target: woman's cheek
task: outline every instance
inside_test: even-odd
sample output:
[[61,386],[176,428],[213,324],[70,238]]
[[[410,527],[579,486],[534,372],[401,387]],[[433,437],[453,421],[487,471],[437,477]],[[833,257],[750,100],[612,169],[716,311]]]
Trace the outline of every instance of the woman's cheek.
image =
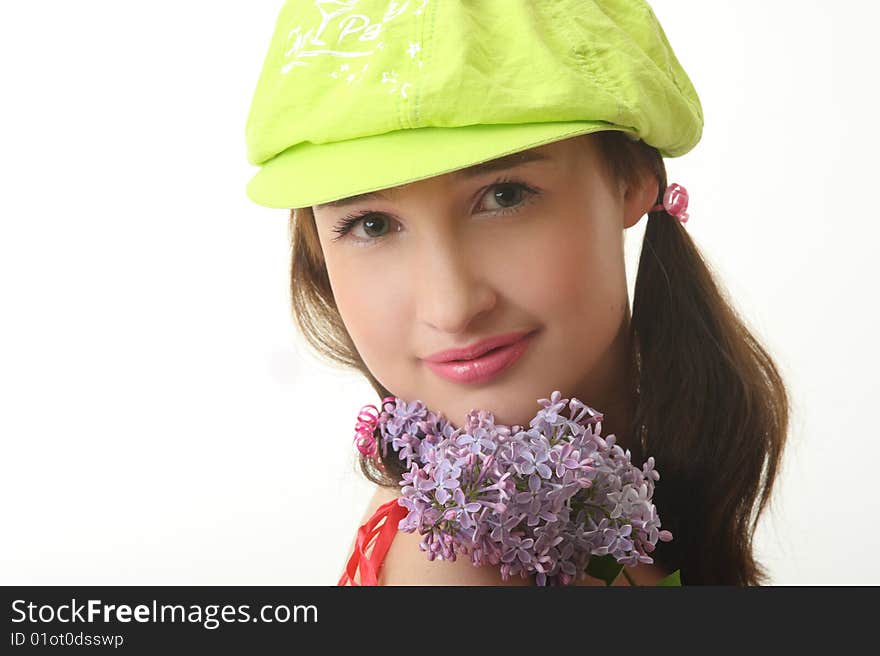
[[590,282],[592,253],[585,223],[586,219],[580,221],[568,219],[564,217],[549,217],[529,235],[527,246],[521,250],[525,254],[520,260],[528,264],[520,268],[526,273],[521,283],[528,288],[533,288],[545,295],[557,305],[570,303],[582,298]]
[[379,373],[394,359],[390,356],[405,357],[409,338],[404,328],[410,324],[406,306],[406,290],[399,288],[406,278],[394,273],[391,268],[375,262],[371,263],[364,259],[362,267],[358,262],[335,270],[329,276],[335,300],[344,324],[361,357],[372,372]]

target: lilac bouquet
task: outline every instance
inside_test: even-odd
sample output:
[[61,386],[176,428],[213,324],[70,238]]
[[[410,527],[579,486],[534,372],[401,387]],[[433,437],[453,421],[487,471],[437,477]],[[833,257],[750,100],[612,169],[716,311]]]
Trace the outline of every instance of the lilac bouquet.
[[[410,470],[403,474],[401,503],[409,512],[397,528],[406,532],[418,531],[423,537],[420,546],[429,559],[456,560],[458,554],[469,555],[475,566],[499,564],[503,580],[517,574],[524,578],[534,574],[538,585],[568,585],[583,578],[585,573],[605,578],[608,585],[623,567],[654,562],[650,555],[658,540],[671,541],[672,533],[660,529],[660,520],[652,501],[654,482],[660,479],[651,456],[640,470],[630,463],[630,452],[615,444],[615,436],[600,437],[602,414],[574,398],[563,400],[559,391],[537,402],[542,406],[527,428],[495,424],[492,412],[471,409],[462,428],[456,428],[441,415],[428,410],[423,402],[387,397],[377,421],[383,457],[390,445]],[[617,566],[609,579],[600,573],[598,561]],[[570,415],[561,414],[567,403]]]

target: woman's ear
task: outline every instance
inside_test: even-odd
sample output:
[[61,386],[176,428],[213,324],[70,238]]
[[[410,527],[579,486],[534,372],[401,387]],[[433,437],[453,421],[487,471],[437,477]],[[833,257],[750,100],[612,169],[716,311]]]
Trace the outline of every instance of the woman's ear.
[[659,184],[657,178],[652,173],[641,176],[641,185],[628,187],[624,196],[624,214],[623,228],[627,229],[636,224],[650,209],[654,205],[659,193]]

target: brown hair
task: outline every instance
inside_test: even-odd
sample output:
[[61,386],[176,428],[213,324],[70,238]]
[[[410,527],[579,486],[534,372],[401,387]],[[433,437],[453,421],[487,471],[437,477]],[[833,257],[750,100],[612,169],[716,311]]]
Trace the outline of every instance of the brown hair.
[[[723,293],[690,236],[679,221],[662,211],[649,213],[638,268],[630,327],[635,402],[630,434],[639,437],[644,453],[652,455],[661,474],[653,499],[665,528],[674,533],[672,542],[658,542],[652,556],[657,564],[670,571],[680,568],[682,584],[763,585],[769,576],[753,554],[753,534],[770,498],[781,463],[787,435],[790,408],[787,390],[773,359],[746,326]],[[380,398],[391,395],[371,374],[358,354],[335,306],[311,207],[292,209],[289,227],[291,243],[291,300],[295,319],[306,340],[321,355],[364,374]],[[610,130],[587,135],[596,139],[611,176],[619,183],[638,186],[647,166],[658,179],[660,204],[667,184],[664,160],[657,150],[641,141],[631,142],[622,132]],[[377,470],[368,458],[359,458],[363,475],[379,485],[396,487],[405,468],[392,450]]]

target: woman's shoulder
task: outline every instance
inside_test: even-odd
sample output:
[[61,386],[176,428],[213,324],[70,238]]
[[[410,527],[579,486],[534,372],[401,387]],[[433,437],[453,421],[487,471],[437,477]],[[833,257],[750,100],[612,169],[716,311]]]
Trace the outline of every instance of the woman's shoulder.
[[[388,550],[379,573],[378,581],[380,586],[453,586],[457,585],[478,586],[515,586],[534,585],[534,578],[524,579],[516,575],[507,581],[502,580],[499,567],[490,565],[478,567],[473,565],[468,556],[459,556],[455,561],[429,560],[426,553],[420,549],[421,536],[416,530],[410,533],[398,530]],[[364,521],[370,517],[379,506],[392,500],[400,498],[399,489],[377,486],[364,514]]]
[[396,490],[389,488],[380,486],[376,486],[372,495],[368,501],[361,517],[359,521],[352,532],[353,536],[345,555],[345,561],[341,570],[344,571],[350,558],[354,551],[356,544],[358,529],[368,521],[376,512],[381,505],[397,497]]

